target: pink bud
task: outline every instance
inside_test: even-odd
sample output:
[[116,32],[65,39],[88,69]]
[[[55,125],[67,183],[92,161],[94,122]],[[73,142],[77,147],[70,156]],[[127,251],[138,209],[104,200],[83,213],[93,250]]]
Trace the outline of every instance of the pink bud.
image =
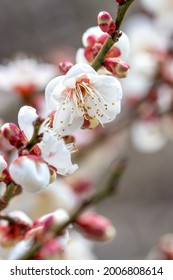
[[119,78],[122,78],[126,77],[130,67],[128,64],[119,58],[107,58],[109,59],[105,59],[104,64],[104,65],[108,71],[112,72],[111,73]]
[[65,61],[67,60],[60,62],[59,64],[59,68],[62,74],[66,74],[70,69],[73,65],[70,61]]
[[52,237],[51,237],[46,240],[46,237],[44,243],[41,248],[37,251],[34,257],[34,259],[39,260],[51,260],[62,259],[64,254],[64,249],[62,245],[59,241],[58,238]]
[[106,40],[109,36],[108,34],[102,34],[100,37],[99,35],[98,42],[99,43],[103,45],[104,44]]
[[26,141],[26,139],[17,126],[13,123],[5,123],[1,128],[1,132],[4,137],[8,140],[11,145],[16,147],[17,148],[21,147]]
[[43,227],[46,229],[48,228],[54,230],[59,226],[63,224],[69,220],[69,216],[67,212],[63,209],[59,208],[54,212],[47,214],[41,217],[35,221],[34,222],[34,227],[42,226]]
[[93,48],[89,47],[86,47],[84,50],[84,55],[85,57],[88,61],[90,63],[93,61],[95,56],[94,57],[94,53]]
[[76,222],[79,227],[89,238],[100,241],[107,241],[112,239],[115,235],[115,229],[111,223],[108,219],[93,212],[89,212],[91,213],[86,213],[82,215],[78,218]]
[[98,24],[100,28],[102,31],[111,35],[115,31],[116,27],[116,26],[112,18],[108,12],[104,11],[103,11],[99,13],[97,18]]
[[91,180],[82,178],[80,178],[77,180],[71,181],[70,184],[71,185],[73,190],[75,193],[80,195],[81,194],[86,193],[91,190],[93,183]]
[[0,223],[0,244],[3,246],[7,247],[12,246],[16,243],[25,238],[25,236],[28,230],[30,230],[31,226],[32,226],[32,222],[28,216],[24,213],[20,211],[14,211],[9,214],[9,218],[12,218],[12,221],[7,221],[1,220]]
[[94,35],[89,35],[86,40],[86,42],[87,46],[92,47],[93,47],[96,42],[96,39]]

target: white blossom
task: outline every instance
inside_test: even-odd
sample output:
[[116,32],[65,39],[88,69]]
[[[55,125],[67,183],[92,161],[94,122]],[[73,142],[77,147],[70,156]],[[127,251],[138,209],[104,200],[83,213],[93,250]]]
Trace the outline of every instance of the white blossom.
[[57,75],[57,71],[55,67],[53,65],[44,63],[40,63],[33,59],[25,57],[19,56],[14,60],[7,63],[3,65],[0,65],[0,88],[1,90],[10,91],[15,91],[16,86],[28,86],[33,85],[35,88],[35,90],[43,90],[45,86],[49,80]]
[[145,153],[149,153],[156,152],[160,150],[165,146],[167,142],[167,138],[163,133],[162,129],[161,124],[159,120],[153,121],[137,121],[132,125],[131,132],[131,136],[132,142],[137,150],[138,150]]
[[[123,31],[122,34],[119,40],[114,44],[120,51],[121,52],[120,57],[124,60],[126,59],[129,53],[130,46],[128,37]],[[82,42],[84,47],[87,47],[87,39],[89,36],[93,36],[97,39],[101,36],[105,34],[98,26],[94,26],[87,29],[84,33],[82,37]]]
[[122,89],[119,81],[115,77],[103,75],[98,75],[96,71],[90,66],[86,64],[77,64],[70,69],[66,75],[55,78],[46,86],[46,101],[50,110],[57,110],[53,123],[53,130],[60,136],[68,134],[80,127],[81,127],[85,119],[89,120],[94,119],[103,125],[104,124],[112,121],[120,111],[120,101],[122,97]]
[[[41,157],[50,165],[51,165],[56,168],[56,172],[59,174],[63,175],[70,174],[77,170],[78,166],[76,164],[72,164],[71,159],[71,153],[72,145],[66,146],[63,139],[58,139],[56,135],[54,135],[50,128],[49,130],[46,125],[45,126],[46,120],[41,127],[39,131],[44,133],[42,140],[38,145],[41,151]],[[31,139],[33,134],[34,130],[33,122],[38,118],[38,116],[35,109],[29,106],[23,106],[20,110],[18,116],[18,121],[20,129],[23,131],[29,141]]]

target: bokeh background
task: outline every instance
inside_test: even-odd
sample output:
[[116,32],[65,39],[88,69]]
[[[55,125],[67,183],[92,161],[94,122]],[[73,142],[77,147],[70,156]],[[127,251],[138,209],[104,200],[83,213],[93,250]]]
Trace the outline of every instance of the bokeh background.
[[[173,233],[173,155],[173,143],[170,141],[160,150],[153,153],[144,153],[136,150],[131,141],[129,129],[125,129],[118,136],[109,138],[102,143],[98,143],[93,152],[88,155],[82,164],[81,170],[97,180],[105,171],[110,162],[121,153],[128,158],[128,165],[125,173],[121,181],[118,194],[105,201],[97,207],[97,211],[103,214],[111,219],[117,230],[117,236],[113,242],[106,244],[96,244],[94,249],[98,259],[146,259],[151,248],[157,243],[161,236],[167,233]],[[74,61],[75,53],[78,47],[82,47],[81,38],[82,34],[88,27],[96,25],[96,16],[100,10],[106,10],[111,13],[115,11],[115,4],[113,0],[101,0],[97,1],[89,0],[29,0],[0,0],[0,62],[3,63],[8,58],[13,58],[16,54],[23,53],[29,56],[36,57],[45,61],[57,63],[62,59],[69,57]],[[138,12],[143,12],[140,1],[136,0],[132,7],[128,13],[127,19]],[[10,113],[3,112],[4,119],[9,119],[16,116],[17,109],[14,113],[10,107]]]

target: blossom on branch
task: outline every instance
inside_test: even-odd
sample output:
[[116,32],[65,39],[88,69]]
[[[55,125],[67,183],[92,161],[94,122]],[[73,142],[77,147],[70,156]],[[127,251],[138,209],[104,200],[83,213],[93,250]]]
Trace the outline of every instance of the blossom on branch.
[[47,105],[50,110],[56,110],[53,122],[53,130],[60,136],[69,134],[82,126],[85,120],[95,120],[97,124],[104,124],[113,121],[118,113],[120,113],[120,101],[122,97],[122,89],[119,81],[115,77],[103,75],[98,75],[96,71],[91,66],[84,64],[77,64],[70,69],[66,75],[55,78],[46,86],[46,99]]
[[[76,62],[79,63],[92,63],[98,53],[102,47],[106,40],[110,36],[102,31],[98,26],[94,26],[96,27],[91,27],[85,31],[82,37],[82,41],[84,48],[79,48],[76,54]],[[118,42],[115,43],[107,53],[105,57],[105,59],[112,58],[120,58],[124,61],[127,57],[129,52],[129,41],[127,36],[123,31],[122,34],[118,41]],[[99,71],[99,73],[111,74],[111,72],[108,72],[103,66]]]

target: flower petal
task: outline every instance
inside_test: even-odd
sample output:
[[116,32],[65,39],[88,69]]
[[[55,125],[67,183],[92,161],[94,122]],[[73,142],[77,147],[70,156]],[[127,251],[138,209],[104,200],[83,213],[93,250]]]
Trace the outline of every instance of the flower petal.
[[96,26],[92,27],[91,27],[86,30],[83,34],[82,38],[82,42],[85,48],[86,46],[87,48],[87,40],[88,36],[92,36],[92,35],[96,37],[97,38],[104,34],[106,34],[102,31],[101,31],[100,27]]
[[[47,106],[51,109],[55,109],[59,104],[59,100],[58,97],[60,97],[61,93],[64,89],[64,88],[61,83],[64,77],[65,76],[59,76],[50,81],[46,87],[45,92],[45,97]],[[57,86],[58,84],[58,88]]]
[[71,82],[68,81],[74,78],[76,82],[76,77],[78,76],[82,76],[86,74],[86,75],[91,74],[96,74],[96,71],[89,65],[84,63],[80,63],[75,65],[67,72],[67,73],[64,78],[63,81],[63,85],[65,86],[69,86],[70,83],[70,88],[74,88],[75,86],[74,82],[73,81],[73,86],[71,86]]
[[83,122],[83,117],[82,117],[78,114],[76,110],[76,106],[73,101],[69,102],[62,102],[65,104],[62,104],[60,108],[56,113],[54,117],[53,126],[53,131],[60,137],[70,134],[71,134],[82,126]]
[[71,161],[71,154],[69,150],[67,149],[63,140],[58,140],[57,137],[49,133],[44,133],[44,135],[41,143],[39,144],[38,145],[42,152],[42,158],[57,169],[57,173],[63,175],[70,174],[72,173],[78,168],[76,164],[73,165]]
[[30,140],[32,137],[34,130],[33,122],[38,118],[38,116],[35,109],[33,107],[29,106],[24,106],[19,110],[18,117],[18,123],[20,128],[25,134],[28,140]]
[[120,57],[122,58],[120,59],[126,60],[128,55],[130,51],[130,45],[128,37],[123,31],[122,34],[119,40],[117,40],[119,41],[115,43],[115,46],[118,47],[121,53]]
[[84,52],[84,48],[79,48],[76,53],[76,63],[79,63],[77,64],[82,63],[88,64],[88,62],[86,58],[85,57]]

